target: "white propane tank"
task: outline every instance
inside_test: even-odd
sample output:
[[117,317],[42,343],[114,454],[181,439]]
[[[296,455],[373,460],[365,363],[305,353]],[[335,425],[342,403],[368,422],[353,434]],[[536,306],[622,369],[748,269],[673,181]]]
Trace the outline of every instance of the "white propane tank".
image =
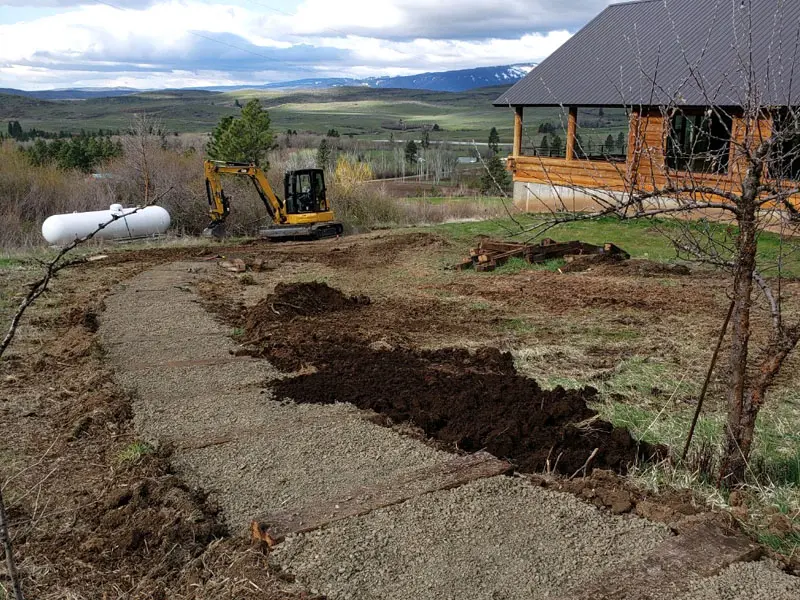
[[107,223],[115,216],[124,215],[97,233],[94,238],[113,240],[139,238],[165,233],[170,224],[170,215],[164,208],[157,206],[148,206],[138,211],[134,208],[124,208],[119,204],[112,204],[108,210],[54,215],[47,218],[42,225],[42,235],[51,245],[64,245],[95,231],[100,224]]

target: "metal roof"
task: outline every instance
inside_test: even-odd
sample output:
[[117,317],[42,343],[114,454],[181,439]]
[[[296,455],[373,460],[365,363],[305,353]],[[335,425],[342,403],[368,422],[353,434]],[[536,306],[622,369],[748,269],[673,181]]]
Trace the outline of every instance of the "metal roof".
[[723,106],[737,107],[747,105],[748,87],[756,91],[748,97],[758,99],[759,105],[800,105],[800,0],[641,0],[609,6],[545,60],[494,102],[495,106],[546,106],[569,105],[594,106],[648,105]]

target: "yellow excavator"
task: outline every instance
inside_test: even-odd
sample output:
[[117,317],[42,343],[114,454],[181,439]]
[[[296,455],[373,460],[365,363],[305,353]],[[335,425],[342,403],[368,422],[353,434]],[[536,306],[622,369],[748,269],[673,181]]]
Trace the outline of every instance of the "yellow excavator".
[[271,240],[316,239],[340,235],[343,231],[342,224],[334,220],[334,215],[327,197],[323,169],[306,169],[290,171],[284,174],[284,200],[279,199],[275,194],[263,170],[255,164],[206,160],[204,166],[207,196],[210,208],[211,222],[203,234],[222,238],[225,233],[225,223],[230,211],[230,198],[224,194],[221,177],[227,175],[245,176],[251,180],[273,223],[260,229],[260,236]]

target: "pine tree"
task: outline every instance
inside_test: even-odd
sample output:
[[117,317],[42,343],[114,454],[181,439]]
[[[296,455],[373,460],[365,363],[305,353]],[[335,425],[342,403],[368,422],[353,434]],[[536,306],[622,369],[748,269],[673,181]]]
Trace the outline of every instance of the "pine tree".
[[331,162],[331,157],[332,155],[330,146],[326,138],[323,138],[320,143],[317,152],[316,158],[316,162],[317,168],[323,169],[327,169]]
[[489,134],[488,142],[488,146],[491,151],[496,155],[499,151],[499,145],[500,139],[496,127],[492,127]]
[[615,147],[615,141],[612,135],[610,134],[609,134],[606,139],[604,144],[605,148],[605,151],[608,153],[614,151]]
[[406,144],[406,162],[414,163],[417,162],[417,144],[413,140],[409,140]]
[[499,195],[507,190],[510,184],[510,176],[504,165],[502,160],[496,155],[492,155],[486,163],[486,169],[481,178],[481,191],[486,194],[495,195]]
[[624,133],[623,132],[619,132],[617,139],[617,149],[621,151],[625,149],[626,143],[626,137]]
[[210,158],[217,160],[244,162],[251,162],[263,168],[268,168],[267,152],[274,147],[274,138],[270,126],[270,118],[268,112],[263,109],[258,99],[253,99],[246,104],[238,117],[229,116],[223,117],[213,132],[207,146],[207,151]]
[[421,146],[424,150],[430,147],[430,136],[428,131],[427,130],[423,132],[423,134],[421,142]]
[[549,153],[549,149],[548,136],[544,135],[541,142],[540,147],[541,151],[541,155],[548,155]]
[[563,141],[562,143],[561,137],[556,134],[552,134],[550,142],[550,147],[557,153],[561,151]]

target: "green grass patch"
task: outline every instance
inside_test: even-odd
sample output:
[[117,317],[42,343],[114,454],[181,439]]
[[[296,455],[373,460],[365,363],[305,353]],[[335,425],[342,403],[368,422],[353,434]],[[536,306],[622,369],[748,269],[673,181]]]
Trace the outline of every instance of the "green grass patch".
[[[633,258],[644,258],[661,262],[671,262],[679,258],[669,238],[670,234],[677,234],[688,226],[700,233],[707,231],[718,240],[728,239],[735,230],[721,224],[695,223],[666,219],[648,219],[624,221],[609,217],[599,219],[562,223],[548,230],[543,236],[560,241],[578,240],[599,245],[608,242],[613,243],[630,253]],[[526,214],[515,217],[518,224],[507,218],[476,222],[450,223],[434,226],[434,230],[465,246],[475,242],[475,238],[482,235],[523,242],[534,241],[532,232],[521,233],[520,225],[526,230],[546,221],[547,216]],[[770,273],[769,266],[774,264],[779,254],[781,239],[777,234],[762,232],[759,239],[759,261],[765,267],[765,272]],[[800,257],[793,254],[784,259],[784,275],[800,278]]]
[[491,304],[487,302],[479,301],[478,302],[474,302],[468,305],[469,309],[476,311],[485,311],[491,309]]
[[149,443],[137,440],[129,445],[118,454],[118,462],[131,465],[140,463],[144,458],[155,453],[155,448]]
[[788,556],[794,554],[800,546],[800,533],[791,532],[783,536],[767,532],[761,532],[757,534],[757,538],[760,543],[769,547],[776,552]]
[[536,330],[536,326],[527,320],[522,318],[511,318],[503,320],[500,326],[503,331],[511,333],[522,334],[530,333]]

